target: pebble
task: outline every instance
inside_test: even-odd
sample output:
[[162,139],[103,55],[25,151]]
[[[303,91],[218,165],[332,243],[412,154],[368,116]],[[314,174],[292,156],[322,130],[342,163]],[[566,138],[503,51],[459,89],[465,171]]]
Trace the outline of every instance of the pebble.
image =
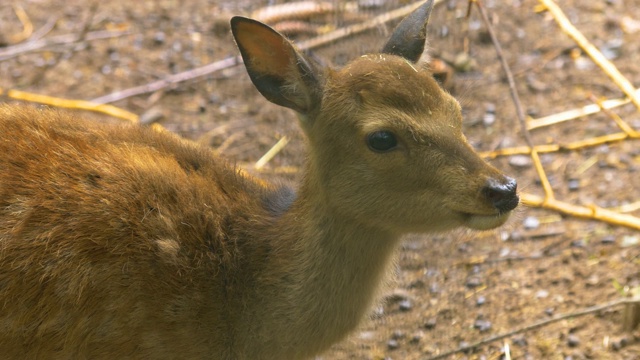
[[604,244],[611,244],[615,243],[615,239],[616,240],[614,235],[607,235],[601,239],[601,243]]
[[539,299],[546,298],[549,296],[549,291],[545,290],[541,290],[537,291],[535,296]]
[[553,308],[546,308],[544,311],[547,316],[553,316],[555,311],[555,309]]
[[482,286],[482,280],[478,277],[473,276],[473,277],[468,278],[466,282],[466,286],[469,288],[475,288],[480,286],[481,284]]
[[423,331],[417,331],[419,332],[414,333],[410,340],[408,341],[412,344],[417,344],[424,338],[425,334]]
[[485,319],[476,319],[473,326],[481,332],[485,332],[491,329],[492,325],[491,322]]
[[528,217],[526,217],[523,222],[523,225],[525,229],[530,230],[536,229],[540,226],[540,222],[538,218],[530,216]]
[[575,191],[579,190],[580,186],[580,181],[577,179],[569,179],[568,184],[568,189],[571,191]]
[[570,243],[570,246],[573,247],[580,248],[584,248],[586,247],[586,243],[585,239],[578,239],[580,240],[575,240]]
[[394,350],[399,348],[399,344],[397,340],[393,339],[392,339],[387,342],[387,346],[389,350]]
[[155,45],[161,45],[165,43],[166,39],[166,34],[163,32],[159,31],[154,34],[153,39]]
[[513,155],[509,160],[509,165],[515,168],[519,169],[523,169],[528,168],[532,166],[532,160],[529,156],[525,155]]
[[526,347],[528,344],[528,342],[525,336],[521,335],[522,336],[517,336],[512,339],[513,344],[514,344],[521,347]]
[[485,304],[486,302],[486,297],[482,296],[479,296],[476,300],[476,306],[481,306]]
[[432,294],[439,294],[441,291],[440,286],[436,283],[432,283],[429,287],[429,292]]
[[635,235],[625,235],[624,237],[623,235],[621,246],[624,247],[630,247],[638,245],[638,244],[640,241],[640,237]]
[[496,108],[495,104],[491,103],[487,103],[485,106],[485,112],[482,120],[484,125],[488,127],[494,124],[496,119]]
[[434,329],[436,326],[437,322],[435,317],[431,317],[433,318],[428,318],[423,327],[428,330]]
[[580,341],[577,335],[573,334],[569,334],[567,338],[567,345],[570,347],[576,347],[580,345]]
[[625,337],[622,337],[622,338],[611,341],[611,348],[616,351],[618,351],[625,347],[629,344],[629,339]]
[[404,312],[410,311],[412,308],[412,302],[408,299],[406,299],[399,302],[399,309]]

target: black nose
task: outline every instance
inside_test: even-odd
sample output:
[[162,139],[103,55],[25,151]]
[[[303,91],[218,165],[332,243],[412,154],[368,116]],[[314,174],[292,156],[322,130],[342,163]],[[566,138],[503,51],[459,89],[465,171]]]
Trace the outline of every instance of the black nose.
[[495,208],[501,212],[506,212],[515,209],[520,201],[516,191],[517,189],[517,182],[513,179],[509,177],[505,177],[503,181],[499,181],[494,179],[489,179],[486,186],[482,189],[482,193],[485,197]]

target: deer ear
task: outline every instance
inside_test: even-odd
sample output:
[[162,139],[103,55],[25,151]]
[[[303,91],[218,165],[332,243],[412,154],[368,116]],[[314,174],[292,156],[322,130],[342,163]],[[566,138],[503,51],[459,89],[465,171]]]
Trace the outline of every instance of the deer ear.
[[290,108],[304,115],[314,110],[320,103],[322,91],[322,74],[313,63],[298,51],[291,42],[282,35],[268,26],[258,21],[243,17],[238,16],[231,18],[231,29],[249,75],[253,83],[260,93],[268,100],[278,105]]
[[434,0],[428,0],[405,18],[401,22],[394,31],[391,37],[383,48],[381,52],[386,54],[397,55],[415,63],[419,60],[424,50],[427,32],[426,28],[433,6]]

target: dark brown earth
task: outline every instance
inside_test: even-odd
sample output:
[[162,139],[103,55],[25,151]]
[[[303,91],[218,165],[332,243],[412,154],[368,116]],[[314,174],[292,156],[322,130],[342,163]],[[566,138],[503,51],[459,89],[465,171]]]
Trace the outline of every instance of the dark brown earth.
[[[578,220],[547,210],[523,207],[502,229],[481,234],[463,231],[431,237],[410,236],[400,250],[396,283],[385,293],[387,302],[379,306],[360,330],[321,357],[327,359],[423,359],[560,314],[567,314],[622,298],[640,288],[639,231],[595,221]],[[74,99],[90,100],[238,54],[228,29],[228,19],[235,14],[247,15],[268,1],[165,0],[151,1],[101,1],[92,11],[92,0],[21,0],[0,3],[0,87]],[[268,179],[295,180],[304,157],[304,143],[293,112],[268,103],[255,91],[242,67],[233,67],[193,81],[179,83],[164,90],[119,101],[113,104],[138,114],[162,114],[158,123],[182,136],[207,144],[248,168],[284,135],[291,141],[258,175]],[[619,88],[562,33],[548,12],[536,12],[538,3],[532,0],[484,1],[512,72],[527,115],[536,118],[591,104],[590,95],[600,98],[623,98]],[[486,28],[475,8],[470,18],[466,18],[467,1],[450,0],[435,7],[430,26],[431,55],[454,63],[468,53],[468,59],[457,63],[474,65],[465,73],[460,65],[447,85],[464,106],[467,136],[477,149],[485,151],[524,144],[508,87]],[[640,359],[639,333],[621,330],[626,317],[622,307],[614,307],[581,317],[570,318],[483,345],[469,353],[450,356],[456,359],[569,359]],[[640,144],[637,139],[541,156],[557,198],[576,204],[614,208],[640,201]],[[640,86],[640,0],[583,1],[566,0],[560,4],[567,15],[595,46],[604,51],[631,83]],[[612,120],[603,113],[532,131],[535,144],[561,144],[620,131]],[[17,45],[35,40],[33,36],[23,41],[17,36],[23,30],[11,3],[22,8],[37,31],[55,23],[54,27],[40,36],[45,40],[73,33],[87,40],[93,31],[125,31],[129,33],[108,39],[55,44],[32,51],[15,52]],[[315,50],[315,57],[336,65],[379,47],[393,24]],[[312,18],[311,23],[331,27],[361,21],[406,4],[401,1],[361,1],[370,7]],[[535,171],[527,157],[503,157],[490,161],[519,180],[521,190],[541,195],[542,190]],[[632,104],[613,110],[624,120],[640,131],[640,115]],[[311,35],[297,35],[299,41]],[[640,216],[639,209],[629,214]]]

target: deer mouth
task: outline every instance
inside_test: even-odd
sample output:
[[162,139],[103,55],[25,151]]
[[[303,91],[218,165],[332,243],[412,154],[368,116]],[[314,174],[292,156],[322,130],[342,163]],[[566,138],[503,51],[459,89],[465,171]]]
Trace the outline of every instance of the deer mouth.
[[476,230],[488,230],[493,229],[502,225],[507,221],[511,214],[511,210],[507,212],[497,212],[493,214],[477,214],[461,212],[463,223],[463,225],[471,229]]

